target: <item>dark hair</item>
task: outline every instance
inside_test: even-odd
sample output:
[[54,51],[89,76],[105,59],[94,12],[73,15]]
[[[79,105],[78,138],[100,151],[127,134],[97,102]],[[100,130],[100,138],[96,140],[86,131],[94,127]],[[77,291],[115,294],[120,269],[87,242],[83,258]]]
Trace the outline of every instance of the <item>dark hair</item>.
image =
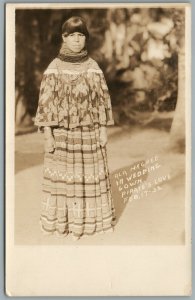
[[77,32],[79,32],[85,35],[86,39],[90,38],[89,37],[89,33],[84,19],[80,17],[76,16],[73,16],[63,23],[62,28],[62,34],[66,36],[67,36],[72,33]]

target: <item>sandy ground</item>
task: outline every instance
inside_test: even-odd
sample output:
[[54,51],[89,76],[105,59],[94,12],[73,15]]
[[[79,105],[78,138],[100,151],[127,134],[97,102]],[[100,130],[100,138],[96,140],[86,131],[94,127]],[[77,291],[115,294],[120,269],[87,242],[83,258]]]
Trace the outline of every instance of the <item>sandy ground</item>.
[[[107,148],[109,168],[117,217],[117,222],[114,232],[87,237],[81,239],[75,242],[68,236],[64,239],[53,236],[44,236],[40,230],[39,225],[39,221],[41,202],[41,190],[43,151],[43,136],[39,133],[32,133],[19,136],[16,137],[15,151],[15,170],[16,174],[15,181],[15,243],[22,245],[71,245],[76,243],[78,245],[128,245],[182,245],[185,241],[185,233],[184,229],[185,221],[185,188],[184,184],[185,176],[185,158],[184,154],[171,152],[169,149],[169,136],[168,132],[155,129],[134,129],[115,127],[108,128],[108,138],[109,140]],[[158,155],[158,161],[161,167],[155,172],[149,173],[146,181],[149,182],[156,180],[162,176],[170,175],[170,179],[165,181],[160,185],[161,189],[146,196],[136,199],[124,202],[117,191],[115,172],[120,168],[130,166],[134,163],[154,157]]]

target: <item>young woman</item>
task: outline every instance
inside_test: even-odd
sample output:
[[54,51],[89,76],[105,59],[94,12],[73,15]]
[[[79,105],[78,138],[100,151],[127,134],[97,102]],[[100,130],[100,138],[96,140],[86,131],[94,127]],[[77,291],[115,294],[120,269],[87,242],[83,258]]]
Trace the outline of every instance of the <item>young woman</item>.
[[115,224],[115,211],[112,197],[107,160],[106,144],[107,140],[106,126],[114,125],[110,97],[103,73],[96,62],[88,56],[86,47],[89,35],[86,25],[83,19],[79,17],[72,17],[65,22],[62,27],[62,45],[58,55],[50,64],[44,73],[40,89],[40,94],[35,123],[44,133],[45,143],[45,151],[43,175],[43,194],[40,222],[42,231],[47,234],[56,234],[63,237],[70,232],[75,240],[83,236],[112,231]]

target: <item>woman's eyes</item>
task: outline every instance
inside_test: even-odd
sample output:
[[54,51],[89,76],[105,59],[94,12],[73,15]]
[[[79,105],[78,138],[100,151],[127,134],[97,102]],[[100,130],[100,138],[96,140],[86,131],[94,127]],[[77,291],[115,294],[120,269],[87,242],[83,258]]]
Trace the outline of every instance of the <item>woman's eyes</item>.
[[[84,37],[84,34],[80,33],[76,35],[79,35],[78,36]],[[73,34],[71,34],[69,35],[73,37],[74,36],[75,36],[74,32]]]

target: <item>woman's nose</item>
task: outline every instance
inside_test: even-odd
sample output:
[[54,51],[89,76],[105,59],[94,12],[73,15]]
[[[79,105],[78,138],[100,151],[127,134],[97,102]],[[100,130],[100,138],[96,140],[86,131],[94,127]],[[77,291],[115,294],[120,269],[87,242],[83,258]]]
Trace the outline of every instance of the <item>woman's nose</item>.
[[75,35],[75,41],[78,42],[79,40],[79,36],[77,35]]

